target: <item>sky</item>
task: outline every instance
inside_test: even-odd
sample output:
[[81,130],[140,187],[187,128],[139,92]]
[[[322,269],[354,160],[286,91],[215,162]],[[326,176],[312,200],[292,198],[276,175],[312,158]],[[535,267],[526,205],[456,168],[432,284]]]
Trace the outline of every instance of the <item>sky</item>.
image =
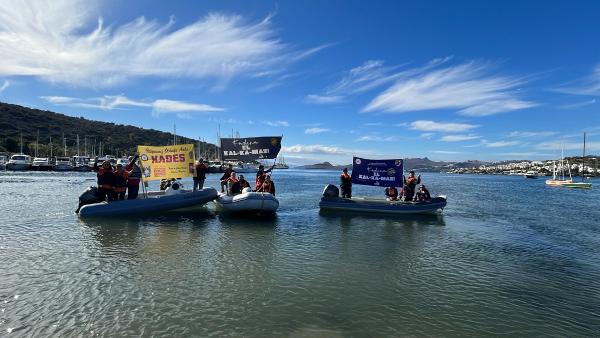
[[434,160],[470,160],[547,159],[559,157],[562,148],[568,156],[581,154],[584,130],[588,136],[588,152],[600,154],[600,24],[597,19],[599,1],[306,1],[87,1],[71,0],[37,1],[7,0],[0,2],[0,101],[103,121],[171,131],[176,125],[177,134],[216,143],[219,130],[224,138],[236,133],[243,137],[283,135],[283,154],[288,163],[301,164],[328,161],[340,164],[349,164],[353,155],[370,158],[427,157]]

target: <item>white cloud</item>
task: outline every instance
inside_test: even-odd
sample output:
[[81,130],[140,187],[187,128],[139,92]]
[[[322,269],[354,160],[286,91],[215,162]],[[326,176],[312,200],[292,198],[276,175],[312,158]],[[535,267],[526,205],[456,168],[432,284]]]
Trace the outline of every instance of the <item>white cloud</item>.
[[456,142],[472,140],[481,138],[481,136],[469,134],[470,135],[457,134],[459,135],[446,135],[440,138],[440,141],[447,142]]
[[271,26],[270,17],[256,23],[245,22],[241,16],[210,14],[192,23],[179,26],[172,20],[164,24],[141,17],[124,25],[105,24],[98,13],[98,7],[95,2],[79,0],[33,1],[7,0],[0,3],[0,76],[34,76],[49,82],[89,87],[106,87],[138,77],[149,76],[204,79],[215,79],[218,87],[223,87],[232,77],[247,76],[267,70],[274,74],[285,65],[318,51],[319,47],[303,52],[290,52],[288,46],[280,41]]
[[297,144],[290,146],[286,147],[282,147],[282,151],[289,153],[319,154],[342,155],[351,155],[355,153],[355,151],[334,146],[326,146],[318,144],[314,145],[305,145]]
[[285,121],[265,121],[264,123],[267,125],[274,127],[288,127],[290,126],[289,122]]
[[316,134],[321,133],[328,132],[332,131],[330,129],[326,128],[312,127],[314,128],[308,128],[304,130],[305,134]]
[[52,104],[70,106],[83,108],[107,110],[124,109],[134,107],[141,107],[152,108],[153,115],[158,115],[166,113],[175,113],[182,117],[188,117],[183,113],[207,113],[224,111],[225,109],[204,104],[192,103],[181,101],[162,99],[151,101],[134,100],[122,95],[116,95],[114,96],[106,95],[102,97],[83,99],[71,97],[57,96],[42,96],[41,98]]
[[596,103],[596,99],[590,99],[592,100],[587,100],[585,101],[568,104],[563,105],[558,108],[565,109],[575,109],[587,106]]
[[418,136],[425,139],[430,139],[434,137],[437,134],[430,132],[428,133],[423,133]]
[[362,111],[366,112],[379,111],[395,113],[436,109],[460,109],[459,114],[473,116],[482,116],[532,107],[538,104],[519,99],[516,94],[517,87],[523,84],[525,80],[505,76],[491,75],[488,65],[474,62],[470,62],[461,65],[418,72],[415,76],[401,79],[370,102]]
[[10,86],[10,82],[8,80],[4,80],[2,85],[0,85],[0,93],[1,93]]
[[499,141],[493,142],[483,141],[483,143],[486,147],[491,148],[507,147],[512,146],[520,145],[522,143],[518,141]]
[[455,123],[437,122],[426,120],[419,120],[410,123],[410,129],[422,131],[435,132],[464,132],[469,131],[480,126],[476,125],[463,123]]
[[[583,142],[569,142],[553,141],[548,142],[541,142],[534,147],[537,149],[559,151],[562,149],[567,150],[576,150],[583,151]],[[600,151],[600,142],[586,142],[586,150],[593,151]]]
[[580,95],[595,96],[600,95],[600,65],[597,65],[594,69],[591,74],[583,78],[564,85],[560,87],[555,89],[556,91],[571,94]]
[[400,139],[396,136],[389,136],[385,137],[373,135],[365,135],[367,136],[362,136],[356,139],[356,141],[363,142],[395,142],[399,140]]
[[385,125],[381,122],[376,122],[372,123],[365,123],[364,126],[381,126]]
[[343,102],[344,97],[342,96],[330,95],[324,95],[309,94],[306,98],[306,102],[310,103],[319,104],[330,104]]
[[514,138],[526,138],[545,137],[549,137],[558,134],[557,132],[549,131],[512,131],[514,132],[510,132],[508,136]]
[[462,154],[465,152],[454,151],[436,150],[432,150],[434,151],[430,151],[430,153],[439,154]]

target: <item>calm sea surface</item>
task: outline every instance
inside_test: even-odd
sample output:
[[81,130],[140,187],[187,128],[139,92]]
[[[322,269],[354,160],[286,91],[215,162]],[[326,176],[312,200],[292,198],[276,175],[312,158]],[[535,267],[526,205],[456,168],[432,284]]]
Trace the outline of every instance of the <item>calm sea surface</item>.
[[[442,216],[398,218],[383,218],[342,214],[319,214],[318,201],[325,183],[337,182],[338,172],[282,170],[274,174],[281,206],[275,219],[243,219],[217,215],[212,204],[196,212],[175,213],[110,220],[81,221],[74,213],[80,191],[96,182],[94,174],[60,173],[0,173],[0,337],[82,336],[87,337],[149,336],[322,337],[404,336],[494,336],[585,337],[600,336],[600,179],[590,191],[545,187],[543,179],[527,180],[518,176],[495,176],[422,174],[432,193],[448,195],[449,203]],[[355,187],[354,194],[382,194],[381,188]],[[217,174],[208,178],[207,185],[217,186]]]

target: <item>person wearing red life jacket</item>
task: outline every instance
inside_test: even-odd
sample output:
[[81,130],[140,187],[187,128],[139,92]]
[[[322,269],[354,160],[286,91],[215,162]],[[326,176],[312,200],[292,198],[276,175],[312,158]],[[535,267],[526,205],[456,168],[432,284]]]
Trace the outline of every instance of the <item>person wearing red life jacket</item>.
[[415,193],[416,186],[421,183],[421,177],[420,175],[416,177],[415,178],[415,173],[412,169],[409,173],[409,175],[407,179],[405,176],[404,180],[405,196],[405,201],[412,201],[414,197]]
[[122,164],[117,164],[117,168],[114,174],[114,186],[115,200],[121,201],[125,199],[125,195],[127,188],[128,175],[129,173],[123,168]]
[[264,165],[260,164],[258,170],[256,174],[255,186],[255,190],[259,189],[262,184],[265,180],[265,176],[273,170],[275,166],[275,164],[268,169],[269,170],[264,170]]
[[229,164],[227,169],[225,169],[225,170],[221,178],[220,177],[221,187],[221,192],[224,193],[227,186],[227,180],[230,176],[233,171],[233,167],[232,164]]
[[97,172],[97,177],[98,193],[99,199],[103,200],[114,201],[114,178],[113,169],[109,161],[104,161],[100,168],[98,165],[98,157],[96,157],[94,162],[93,171]]
[[264,181],[260,187],[255,191],[258,192],[262,192],[269,193],[275,196],[275,185],[273,181],[271,179],[270,175],[265,175]]
[[341,190],[342,198],[351,198],[352,192],[352,182],[351,177],[348,173],[348,169],[344,167],[343,172],[340,176],[340,186]]

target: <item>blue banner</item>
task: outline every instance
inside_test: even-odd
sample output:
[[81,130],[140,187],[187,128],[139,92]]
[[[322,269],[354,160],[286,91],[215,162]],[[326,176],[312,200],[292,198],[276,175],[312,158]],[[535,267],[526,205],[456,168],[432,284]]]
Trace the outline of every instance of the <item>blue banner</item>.
[[375,186],[392,187],[402,187],[403,183],[403,159],[374,160],[354,157],[351,177],[354,184]]

